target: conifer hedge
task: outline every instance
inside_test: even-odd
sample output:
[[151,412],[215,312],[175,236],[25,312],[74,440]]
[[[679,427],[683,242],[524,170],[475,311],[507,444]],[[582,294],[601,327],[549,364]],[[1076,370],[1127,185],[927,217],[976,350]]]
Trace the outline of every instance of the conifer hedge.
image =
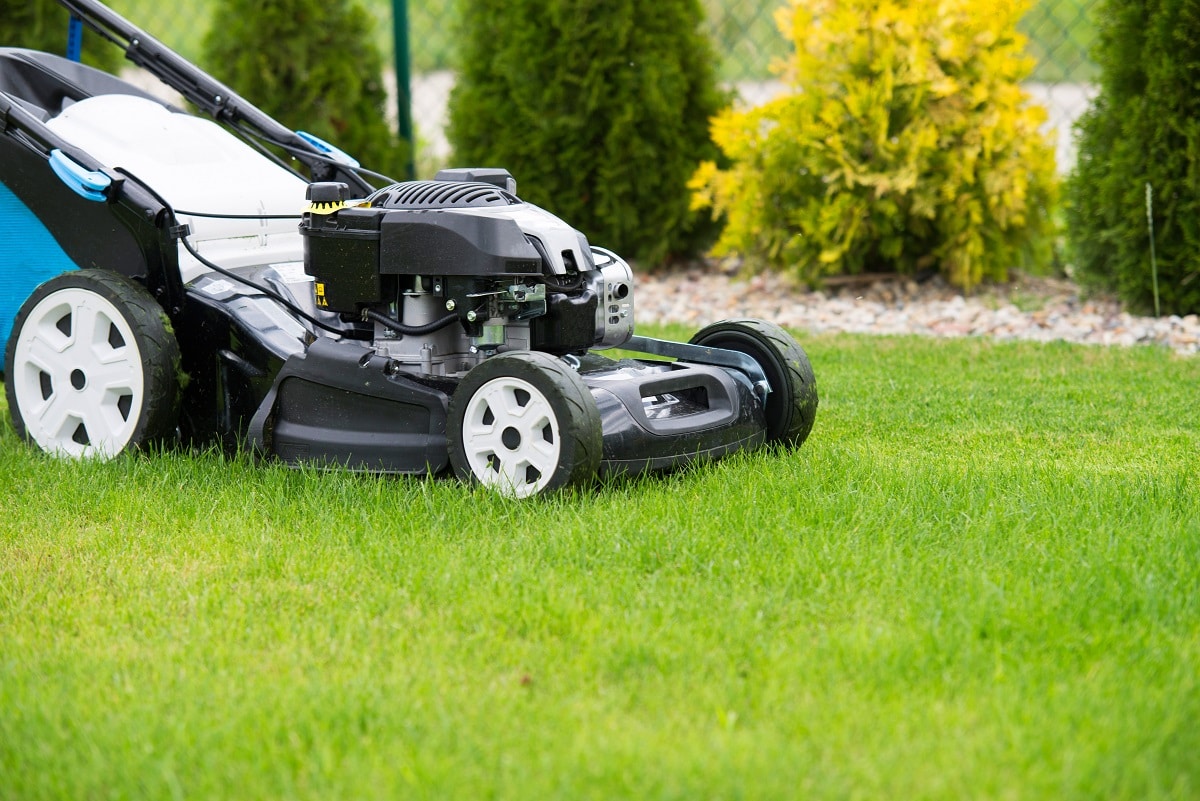
[[[0,0],[0,46],[24,47],[64,55],[66,50],[69,14],[65,8],[52,0]],[[84,31],[83,62],[110,71],[118,69],[123,60],[120,50],[90,31]]]
[[1075,263],[1083,280],[1115,291],[1135,309],[1153,310],[1154,299],[1146,184],[1152,187],[1153,222],[1161,311],[1182,314],[1200,312],[1200,90],[1200,4],[1183,0],[1107,0],[1097,8],[1099,41],[1092,54],[1101,67],[1100,96],[1078,125],[1079,160],[1068,185],[1068,230]]
[[689,210],[688,180],[701,160],[717,156],[708,131],[709,119],[724,103],[716,84],[714,55],[700,28],[703,11],[696,0],[477,0],[463,16],[458,79],[450,104],[449,135],[458,165],[506,167],[516,178],[521,196],[555,213],[599,244],[650,263],[698,249],[713,226]]
[[216,0],[212,24],[204,42],[204,68],[286,126],[314,134],[350,154],[368,168],[402,179],[408,161],[408,147],[390,130],[385,117],[386,93],[383,81],[383,57],[371,36],[374,20],[357,0]]

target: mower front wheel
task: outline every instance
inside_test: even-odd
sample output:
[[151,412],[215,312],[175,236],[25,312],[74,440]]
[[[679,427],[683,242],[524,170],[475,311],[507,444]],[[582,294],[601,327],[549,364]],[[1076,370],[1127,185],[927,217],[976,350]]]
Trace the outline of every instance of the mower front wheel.
[[765,374],[771,389],[765,407],[767,442],[799,447],[806,439],[812,429],[818,404],[818,397],[814,372],[805,351],[784,329],[773,323],[756,319],[740,319],[717,322],[702,329],[689,340],[693,344],[732,350],[747,354],[757,362]]
[[560,360],[542,352],[519,351],[492,356],[469,372],[449,401],[449,457],[456,474],[464,480],[474,480],[505,495],[522,498],[590,480],[598,470],[602,453],[601,419],[593,397],[579,375]]
[[15,431],[47,453],[77,458],[95,457],[103,459],[169,437],[175,429],[179,403],[179,349],[161,308],[142,286],[123,276],[93,268],[61,274],[40,285],[19,309],[5,353],[6,395]]

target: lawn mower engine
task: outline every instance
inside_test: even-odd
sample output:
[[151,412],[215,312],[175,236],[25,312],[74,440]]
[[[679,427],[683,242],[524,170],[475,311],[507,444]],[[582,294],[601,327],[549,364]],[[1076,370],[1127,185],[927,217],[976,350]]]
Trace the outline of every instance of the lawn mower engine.
[[309,185],[309,207],[302,220],[306,272],[315,278],[315,306],[320,310],[358,317],[374,323],[373,349],[396,369],[425,376],[460,376],[490,356],[509,351],[539,351],[561,356],[623,345],[633,336],[633,276],[628,264],[611,252],[589,246],[584,236],[550,213],[517,199],[514,178],[505,170],[443,170],[433,180],[396,184],[374,193],[361,205],[346,206],[346,184],[318,183]]
[[[297,464],[319,456],[345,465],[399,472],[439,471],[448,464],[460,476],[522,496],[589,480],[593,475],[661,470],[774,442],[798,444],[808,435],[816,400],[808,358],[785,331],[762,321],[735,321],[707,327],[686,344],[634,336],[633,276],[628,264],[610,251],[590,246],[584,236],[555,216],[517,198],[514,178],[503,169],[442,170],[433,180],[393,184],[360,201],[348,199],[345,183],[321,182],[308,185],[309,205],[301,221],[305,272],[313,278],[315,312],[357,326],[360,345],[320,337],[285,365],[251,426],[251,439],[264,451]],[[615,347],[667,357],[675,361],[609,359],[593,352]],[[379,413],[370,396],[391,402]]]

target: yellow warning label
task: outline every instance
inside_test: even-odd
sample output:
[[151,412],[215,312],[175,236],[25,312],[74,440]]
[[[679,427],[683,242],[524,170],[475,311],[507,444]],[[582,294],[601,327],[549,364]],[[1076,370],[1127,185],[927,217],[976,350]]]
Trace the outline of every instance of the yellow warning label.
[[325,294],[325,285],[321,282],[315,282],[315,289],[316,305],[320,307],[328,307],[328,303]]

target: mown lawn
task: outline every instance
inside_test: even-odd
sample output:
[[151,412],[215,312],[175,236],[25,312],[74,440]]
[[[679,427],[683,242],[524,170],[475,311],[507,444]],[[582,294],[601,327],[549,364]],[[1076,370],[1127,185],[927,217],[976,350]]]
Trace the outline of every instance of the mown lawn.
[[806,338],[823,398],[813,438],[798,453],[753,455],[661,479],[620,483],[524,504],[499,499],[452,482],[293,471],[210,454],[147,456],[104,465],[63,463],[39,457],[18,443],[5,421],[0,441],[0,799],[892,798],[1182,799],[1200,796],[1200,404],[1200,363],[1159,350],[846,337]]

